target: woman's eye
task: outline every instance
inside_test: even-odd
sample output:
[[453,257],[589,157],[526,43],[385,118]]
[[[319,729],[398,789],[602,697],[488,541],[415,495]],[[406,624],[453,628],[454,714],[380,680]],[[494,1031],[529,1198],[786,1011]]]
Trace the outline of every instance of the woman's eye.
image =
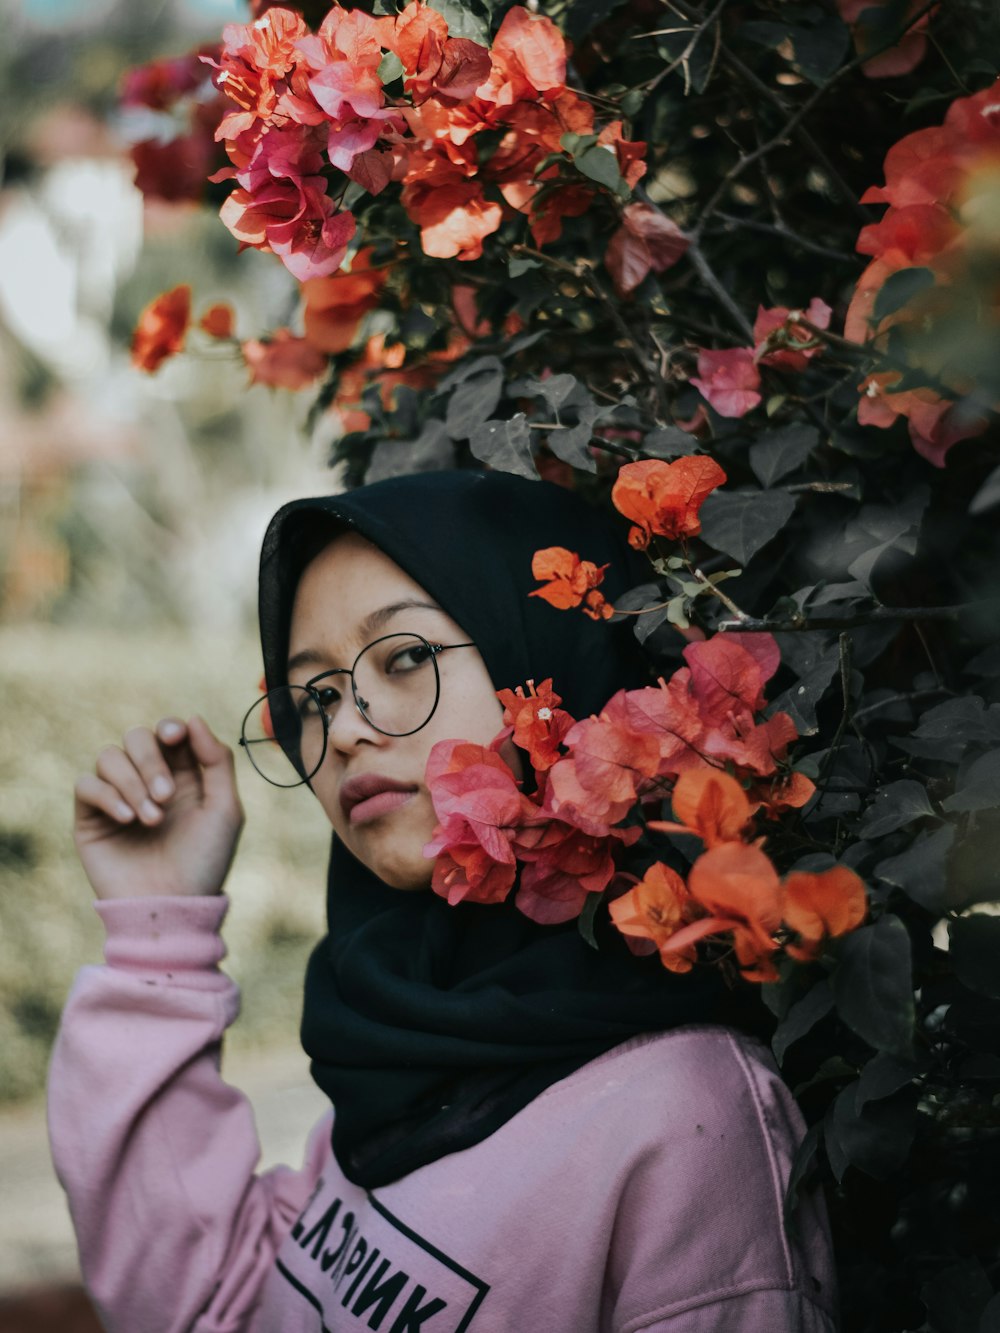
[[425,644],[415,644],[394,652],[387,663],[387,669],[390,673],[395,672],[411,671],[425,665],[433,656],[432,648]]

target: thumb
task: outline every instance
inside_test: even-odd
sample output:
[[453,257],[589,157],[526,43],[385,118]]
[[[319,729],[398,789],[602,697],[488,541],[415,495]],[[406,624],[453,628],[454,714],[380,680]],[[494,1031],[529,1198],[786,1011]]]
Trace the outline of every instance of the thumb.
[[207,803],[215,805],[236,803],[236,792],[233,751],[215,736],[208,724],[200,715],[194,714],[188,721],[188,739],[194,756],[202,768],[201,779]]

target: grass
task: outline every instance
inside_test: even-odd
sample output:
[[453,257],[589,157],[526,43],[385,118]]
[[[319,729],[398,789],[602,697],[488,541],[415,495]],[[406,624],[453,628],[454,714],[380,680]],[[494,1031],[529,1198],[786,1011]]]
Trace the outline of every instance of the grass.
[[[261,662],[257,642],[163,630],[133,636],[55,626],[31,625],[0,627],[0,971],[0,1101],[21,1101],[41,1092],[60,1012],[78,967],[101,960],[103,929],[92,906],[93,894],[71,843],[73,786],[78,774],[91,769],[100,746],[117,742],[131,725],[152,725],[161,715],[201,713],[221,738],[234,745],[243,711],[255,695]],[[228,1039],[233,1050],[297,1041],[302,975],[308,953],[323,929],[329,825],[307,789],[284,791],[266,785],[237,754],[238,784],[248,818],[226,890],[233,901],[224,931],[230,954],[224,966],[243,988],[243,1012]]]

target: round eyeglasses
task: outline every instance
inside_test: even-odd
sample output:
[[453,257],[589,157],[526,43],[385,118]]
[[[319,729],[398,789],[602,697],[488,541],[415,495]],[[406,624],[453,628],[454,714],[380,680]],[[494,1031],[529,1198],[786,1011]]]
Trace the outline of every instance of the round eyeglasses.
[[348,676],[356,709],[371,727],[382,734],[395,737],[411,735],[428,724],[440,699],[439,655],[448,649],[476,646],[471,643],[435,644],[414,633],[394,633],[372,641],[359,653],[352,667],[331,669],[300,685],[285,685],[270,690],[253,704],[244,717],[239,741],[259,774],[274,786],[295,787],[308,781],[321,766],[326,754],[331,716],[343,699]]

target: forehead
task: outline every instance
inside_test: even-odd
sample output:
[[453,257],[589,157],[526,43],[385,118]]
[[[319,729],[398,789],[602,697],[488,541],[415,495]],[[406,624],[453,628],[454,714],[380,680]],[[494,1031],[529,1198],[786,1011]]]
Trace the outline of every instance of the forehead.
[[365,638],[385,620],[385,612],[404,603],[418,603],[410,609],[414,616],[442,615],[424,589],[389,557],[358,534],[348,533],[337,537],[309,561],[298,582],[292,609],[289,633],[289,650],[292,655],[305,646],[350,644]]

